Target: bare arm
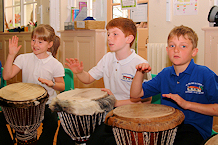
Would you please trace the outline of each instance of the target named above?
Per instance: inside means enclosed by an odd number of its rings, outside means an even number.
[[[166,97],[171,99],[175,101],[178,105],[184,109],[186,109],[199,113],[206,115],[214,116],[218,116],[218,104],[202,104],[194,102],[187,101],[185,100],[177,94],[163,94],[163,97]]]
[[[76,59],[70,58],[71,59],[66,58],[66,61],[69,63],[65,63],[78,78],[80,81],[86,84],[89,84],[95,81],[95,79],[87,72],[82,69],[84,69],[83,66],[83,62],[79,62],[79,60],[75,58]]]
[[[54,78],[55,82],[53,82],[53,81],[41,78],[38,78],[38,79],[41,83],[45,84],[50,87],[51,87],[56,90],[59,91],[64,91],[65,89],[65,83],[63,77],[58,77]]]
[[[144,94],[142,87],[142,83],[145,71],[146,73],[152,70],[151,69],[151,68],[149,64],[147,63],[143,63],[136,66],[137,71],[132,82],[130,90],[130,97],[133,98],[139,98],[143,96]]]
[[[21,44],[20,46],[18,46],[18,42],[19,38],[17,36],[13,36],[12,39],[9,39],[9,52],[6,62],[4,66],[3,72],[3,76],[4,80],[8,80],[14,77],[20,70],[20,68],[15,65],[13,65],[13,62],[16,55],[20,49],[21,48]]]
[[[139,98],[135,99],[133,98],[125,100],[117,100],[115,104],[115,107],[117,107],[130,104],[147,103],[145,104],[147,104],[151,103],[152,97],[147,98],[143,99]]]

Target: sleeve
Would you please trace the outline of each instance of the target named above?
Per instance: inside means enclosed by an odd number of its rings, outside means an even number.
[[[212,76],[211,74],[210,77],[206,79],[206,84],[205,86],[207,90],[207,95],[208,99],[211,104],[218,103],[218,77],[214,72]]]
[[[21,63],[25,61],[22,59],[24,59],[22,55],[18,55],[15,59],[13,64],[17,66],[21,69],[22,69],[23,65],[23,63]]]
[[[142,98],[142,99],[150,97],[158,94],[161,93],[160,87],[161,77],[160,78],[159,73],[157,76],[152,79],[148,81],[146,81],[142,83],[142,87],[144,94],[144,96],[140,98]]]
[[[65,75],[65,71],[63,66],[58,60],[58,64],[57,62],[55,69],[54,70],[54,76],[52,77],[64,77]]]
[[[103,71],[105,66],[106,68],[104,61],[105,63],[104,58],[104,56],[97,64],[97,65],[87,72],[95,79],[98,80],[103,77]]]

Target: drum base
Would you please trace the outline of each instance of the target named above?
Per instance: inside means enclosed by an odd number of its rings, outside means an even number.
[[[26,141],[22,141],[18,140],[17,143],[17,145],[36,145],[37,143],[37,139],[33,139]]]

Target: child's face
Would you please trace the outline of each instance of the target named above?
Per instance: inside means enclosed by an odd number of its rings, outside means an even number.
[[[51,41],[50,43],[46,41],[38,39],[39,38],[33,38],[31,41],[31,47],[33,52],[39,59],[39,56],[42,60],[42,58],[46,58],[47,56],[47,50],[51,47],[53,43]]]
[[[174,65],[175,66],[181,66],[185,68],[188,67],[189,64],[192,58],[193,57],[197,55],[198,49],[197,48],[193,48],[193,44],[192,44],[191,40],[189,40],[187,36],[180,36],[179,38],[176,36],[175,36],[170,39],[169,39],[167,48],[166,48],[169,58]]]
[[[113,27],[115,28],[112,28],[108,29],[107,33],[108,37],[107,38],[109,47],[111,51],[116,52],[130,46],[128,42],[128,35],[126,38],[125,35],[119,28]]]

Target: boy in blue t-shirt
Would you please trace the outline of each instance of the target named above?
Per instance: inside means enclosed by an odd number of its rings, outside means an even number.
[[[143,96],[142,98],[146,98],[161,93],[161,104],[167,105],[175,108],[180,110],[184,113],[185,117],[184,121],[179,127],[174,141],[174,145],[189,145],[200,144],[206,139],[211,136],[213,121],[213,116],[218,116],[218,76],[212,71],[208,67],[195,64],[192,57],[196,56],[198,50],[197,46],[198,38],[197,34],[190,28],[182,25],[176,27],[172,29],[168,36],[168,45],[166,48],[167,53],[173,65],[170,67],[165,68],[153,79],[147,82],[141,83],[143,74],[150,66],[147,64],[140,64],[136,66],[137,71],[132,83],[130,91],[130,96],[133,98],[139,98]]]

